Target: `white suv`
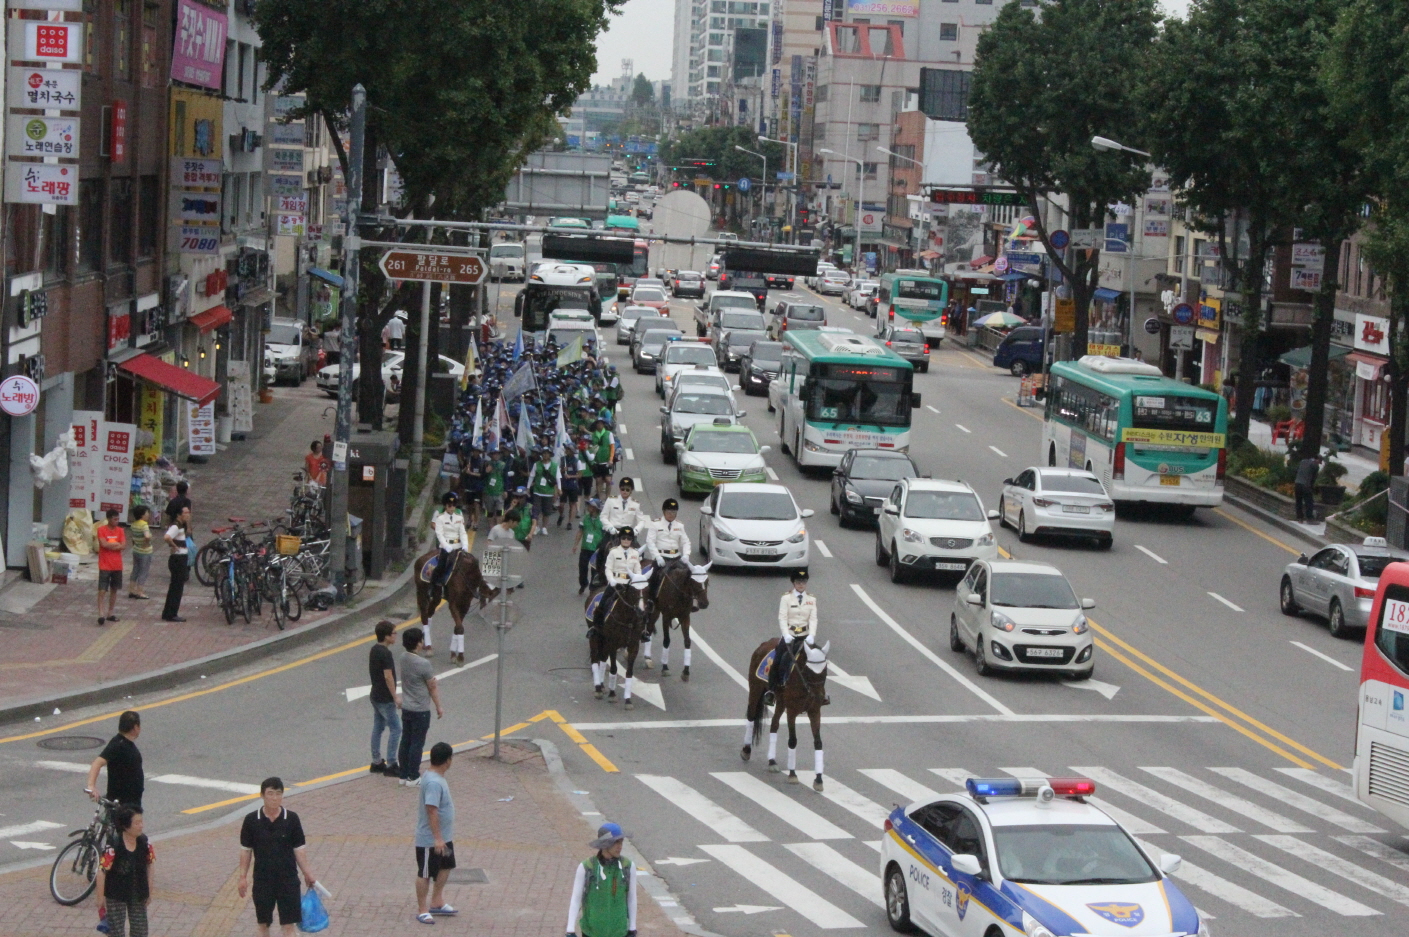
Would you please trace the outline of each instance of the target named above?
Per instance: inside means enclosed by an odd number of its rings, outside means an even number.
[[[892,582],[901,582],[917,571],[935,571],[945,573],[965,573],[975,560],[991,560],[997,557],[997,543],[989,520],[998,518],[997,511],[986,511],[974,490],[965,482],[917,478],[899,480],[879,513],[875,552],[877,565],[889,567]]]

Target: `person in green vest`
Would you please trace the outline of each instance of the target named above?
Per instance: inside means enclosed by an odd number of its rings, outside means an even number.
[[[483,483],[484,489],[484,510],[491,526],[497,524],[504,510],[505,476],[505,465],[502,454],[497,451],[490,454],[488,463],[484,469]]]
[[[520,516],[514,530],[515,538],[523,545],[526,550],[531,550],[531,543],[533,535],[534,521],[531,509],[528,503],[527,490],[520,486],[514,493],[514,506],[509,510],[517,510]]]
[[[529,474],[529,489],[532,500],[532,515],[536,525],[535,534],[547,535],[546,519],[555,511],[559,488],[558,472],[559,468],[551,450],[545,447],[539,453],[539,460],[532,465]]]
[[[581,520],[580,528],[575,540],[575,545],[580,547],[578,562],[579,595],[583,594],[590,585],[591,560],[604,540],[604,531],[600,516],[602,504],[600,500],[594,497],[586,501],[586,511]]]
[[[587,845],[598,853],[577,866],[570,904],[566,937],[628,937],[635,937],[637,913],[637,881],[636,868],[630,859],[621,857],[625,834],[616,823],[605,823],[599,829],[597,838]]]
[[[608,429],[604,420],[599,418],[594,420],[588,448],[589,460],[596,483],[596,495],[599,499],[607,497],[610,493],[612,471],[614,463],[614,438],[612,432]]]

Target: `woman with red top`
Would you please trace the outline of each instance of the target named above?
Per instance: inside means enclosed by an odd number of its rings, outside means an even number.
[[[100,921],[106,920],[108,937],[148,937],[147,907],[151,893],[150,869],[155,857],[154,850],[143,832],[143,815],[140,809],[123,804],[114,810],[115,831],[101,858],[95,889],[100,896],[98,909]]]

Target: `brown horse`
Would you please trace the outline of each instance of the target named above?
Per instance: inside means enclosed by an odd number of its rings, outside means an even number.
[[[620,587],[620,598],[609,612],[600,631],[589,632],[589,649],[596,699],[602,699],[605,694],[609,702],[616,702],[617,652],[624,651],[626,655],[623,691],[624,709],[634,709],[631,691],[635,663],[646,624],[646,617],[642,607],[644,592],[649,575],[632,576],[631,584]],[[592,593],[583,607],[590,628],[592,622],[592,600],[612,586]],[[610,686],[604,686],[610,672]]]
[[[645,660],[644,667],[649,670],[651,658],[651,647],[656,615],[660,616],[662,636],[661,677],[669,675],[669,656],[672,623],[681,630],[684,644],[681,682],[688,682],[690,677],[691,651],[690,623],[692,611],[702,611],[708,608],[708,574],[710,564],[698,567],[687,564],[668,569],[663,575],[651,615],[647,624],[642,649]]]
[[[819,792],[823,790],[823,746],[821,734],[821,708],[825,699],[826,664],[830,641],[820,648],[808,643],[787,674],[772,716],[769,739],[769,772],[779,772],[776,760],[778,728],[785,709],[788,721],[788,781],[798,783],[796,771],[796,717],[805,712],[811,725],[814,744],[815,777],[812,787]],[[778,639],[768,639],[752,653],[748,674],[749,696],[746,714],[745,740],[741,752],[742,760],[749,761],[753,746],[761,741],[765,705],[763,699],[768,687],[767,675],[760,676],[760,669],[766,656],[778,646]]]
[[[449,578],[441,590],[454,621],[454,635],[464,635],[463,620],[473,601],[478,598],[480,610],[499,593],[498,588],[489,586],[482,575],[477,557],[467,551],[458,551],[458,560]],[[417,603],[422,627],[425,632],[425,643],[428,651],[431,647],[429,623],[437,608],[432,599],[432,585],[422,580],[423,568],[439,551],[433,550],[418,558],[414,563]]]

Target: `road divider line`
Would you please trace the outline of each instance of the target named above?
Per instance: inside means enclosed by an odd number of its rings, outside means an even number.
[[[825,558],[832,558],[833,554],[823,541],[814,539],[812,543]]]
[[[770,466],[766,466],[765,468],[767,476],[773,481],[778,481],[779,477],[775,470]]]
[[[618,428],[621,434],[625,435],[629,434],[627,424],[619,424]]]
[[[725,672],[735,683],[746,690],[748,689],[748,682],[746,678],[716,651],[712,647],[700,634],[698,627],[692,625],[691,630],[692,643],[700,647],[703,653]]]
[[[607,773],[618,773],[620,769],[583,736],[581,732],[555,710],[547,710],[529,719],[529,724],[549,720],[555,724],[590,758]],[[501,738],[505,736],[512,730],[501,730],[500,734]],[[492,734],[485,739],[493,739]]]
[[[1296,646],[1344,671],[1353,672],[1353,668],[1344,664],[1330,656],[1299,641],[1292,640],[1290,643]]]
[[[930,410],[933,413],[938,415],[941,411],[934,407],[930,405],[926,405],[926,409]]]
[[[1028,416],[1041,422],[1045,419],[1031,409],[1019,406],[1012,400],[1000,395],[999,400],[1011,407]]]
[[[1246,610],[1217,593],[1210,591],[1206,593],[1219,602],[1233,610],[1239,612],[1244,612]]]
[[[1024,724],[1031,723],[1110,723],[1133,724],[1218,724],[1224,721],[1216,716],[1182,715],[1126,715],[1075,713],[1046,713],[1005,715],[996,713],[958,714],[822,716],[822,723],[828,725],[873,725],[1000,723]],[[710,728],[737,728],[740,724],[738,717],[681,720],[671,719],[613,722],[585,722],[574,724],[579,731],[601,731]],[[963,785],[962,777],[956,784]],[[973,776],[971,772],[964,777]]]
[[[862,601],[888,626],[903,639],[964,687],[973,693],[980,699],[1004,715],[1014,715],[1013,711],[956,669],[906,630],[878,605],[860,585],[853,583],[850,587]]]
[[[1008,455],[996,446],[990,444],[988,447],[989,448],[1001,457],[1008,458]]]
[[[1274,537],[1260,530],[1248,523],[1232,515],[1220,508],[1214,508],[1212,512],[1249,531],[1259,537],[1277,546],[1294,555],[1300,555],[1303,551],[1293,547]]]
[[[955,425],[958,429],[967,434],[969,434],[972,432],[968,428],[961,424],[956,423]]]
[[[233,793],[259,795],[260,790],[258,785],[220,780],[177,774],[167,774],[148,778],[153,782],[176,785],[228,791]]]
[[[629,447],[625,447],[625,459],[628,461],[634,461],[634,455],[633,450]]]
[[[1161,565],[1168,565],[1168,561],[1142,545],[1134,544],[1135,548],[1143,553]]]

